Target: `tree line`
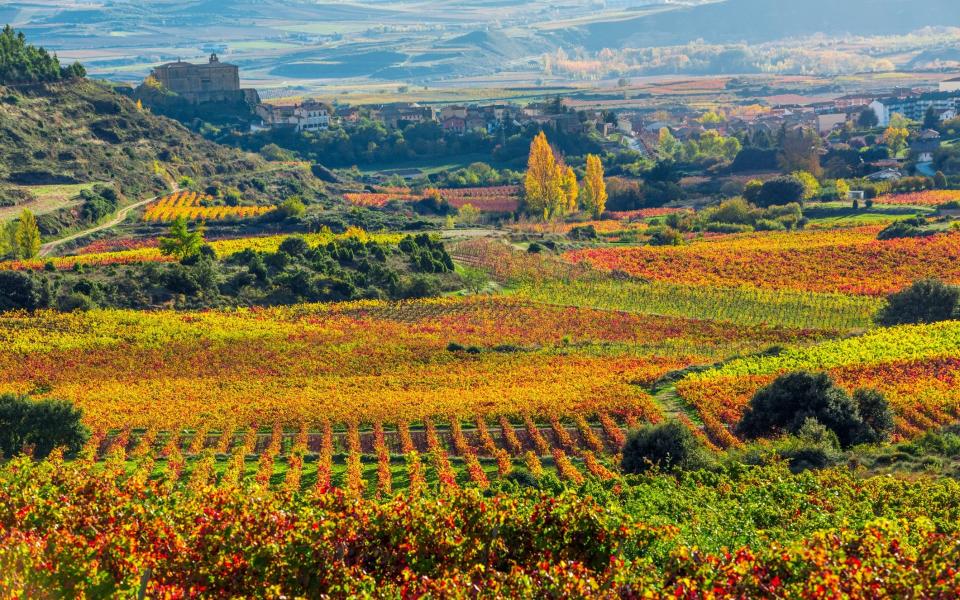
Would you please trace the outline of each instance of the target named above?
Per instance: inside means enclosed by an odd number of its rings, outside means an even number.
[[[86,76],[86,69],[78,62],[68,66],[62,66],[56,55],[52,55],[43,48],[27,44],[24,33],[16,31],[8,24],[0,33],[0,85],[21,84],[58,81],[64,79],[81,78]]]

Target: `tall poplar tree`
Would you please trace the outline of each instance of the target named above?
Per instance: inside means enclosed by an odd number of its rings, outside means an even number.
[[[41,238],[36,219],[32,212],[25,208],[20,215],[15,236],[17,254],[20,258],[27,259],[36,257],[39,253],[41,246]]]
[[[583,183],[582,203],[584,209],[590,211],[595,218],[599,218],[605,210],[606,204],[608,197],[604,176],[604,170],[601,159],[597,155],[589,154],[586,159],[586,176]]]
[[[566,167],[565,169],[561,166],[563,173],[563,187],[566,200],[566,204],[563,208],[564,212],[576,212],[578,208],[578,203],[580,190],[575,172],[571,167]]]
[[[526,204],[530,212],[542,215],[546,220],[564,212],[567,204],[564,182],[565,175],[558,163],[544,133],[540,132],[534,139],[531,145],[527,171],[524,184]]]

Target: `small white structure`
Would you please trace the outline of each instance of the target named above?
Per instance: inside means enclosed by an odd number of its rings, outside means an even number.
[[[896,181],[902,178],[901,172],[897,169],[887,168],[867,176],[866,179],[872,181]]]
[[[960,92],[960,77],[953,78],[940,82],[939,87],[939,92]]]

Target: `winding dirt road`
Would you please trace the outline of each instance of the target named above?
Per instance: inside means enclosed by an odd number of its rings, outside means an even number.
[[[67,243],[116,226],[123,222],[131,212],[139,208],[166,196],[170,193],[176,193],[179,189],[172,192],[143,200],[125,207],[116,212],[110,220],[88,229],[57,240],[52,241],[42,245],[39,254],[40,258],[49,256],[60,246]]]

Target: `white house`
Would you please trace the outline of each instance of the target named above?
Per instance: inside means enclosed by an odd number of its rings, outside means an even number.
[[[280,105],[262,104],[257,107],[256,112],[263,122],[263,128],[292,128],[299,132],[306,131],[316,131],[328,129],[330,125],[330,110],[328,106],[320,102],[309,100],[301,104],[293,105]]]
[[[327,106],[321,103],[312,101],[309,101],[295,107],[294,116],[294,123],[297,131],[315,131],[328,129],[330,125],[330,112]]]

